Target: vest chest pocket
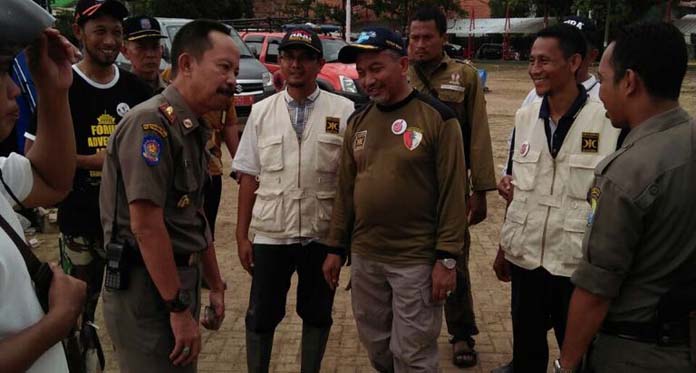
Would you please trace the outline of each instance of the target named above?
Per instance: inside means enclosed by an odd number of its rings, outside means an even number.
[[[594,179],[594,170],[597,165],[604,157],[600,155],[573,154],[569,156],[569,175],[567,185],[569,197],[586,200],[588,192]]]
[[[259,157],[262,171],[278,171],[283,169],[283,136],[276,136],[268,138],[259,141]]]
[[[536,170],[540,155],[539,151],[528,150],[526,154],[522,155],[519,151],[515,151],[513,155],[513,170],[512,168],[514,183],[519,190],[532,190],[534,187],[534,183],[536,174]]]
[[[325,134],[319,134],[317,138],[315,163],[317,172],[324,172],[335,173],[339,164],[343,140],[340,136]]]
[[[260,193],[257,191],[256,199],[253,207],[252,214],[253,225],[254,227],[266,232],[276,232],[283,231],[285,228],[283,195],[282,192],[266,192]]]

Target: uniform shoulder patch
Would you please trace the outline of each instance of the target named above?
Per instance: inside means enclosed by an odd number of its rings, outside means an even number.
[[[166,103],[163,104],[159,106],[159,111],[165,116],[171,126],[174,124],[176,120],[176,116],[174,112],[174,108],[170,105]]]
[[[155,166],[160,162],[161,156],[160,158],[162,147],[162,141],[160,137],[153,135],[145,135],[142,142],[141,149],[141,154],[143,158],[148,166]]]
[[[153,123],[144,123],[146,124],[142,124],[142,129],[146,132],[151,132],[158,135],[158,136],[162,138],[167,138],[168,134],[167,130],[159,124]]]

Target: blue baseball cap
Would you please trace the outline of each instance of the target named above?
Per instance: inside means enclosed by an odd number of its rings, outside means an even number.
[[[402,39],[398,34],[386,28],[380,27],[367,28],[360,33],[356,42],[345,46],[339,51],[338,60],[342,63],[355,63],[358,54],[363,52],[378,51],[389,49],[393,50],[402,55],[406,54]]]

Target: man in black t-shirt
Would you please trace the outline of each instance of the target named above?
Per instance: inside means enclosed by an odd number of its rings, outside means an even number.
[[[69,102],[73,120],[76,141],[77,165],[71,193],[59,204],[58,221],[61,234],[61,262],[66,272],[87,282],[88,286],[87,300],[83,317],[83,328],[94,320],[94,315],[101,287],[104,268],[103,237],[99,211],[99,190],[104,153],[109,137],[122,117],[134,106],[148,99],[153,94],[147,85],[131,73],[118,69],[114,63],[123,41],[122,19],[128,15],[126,8],[121,3],[111,0],[100,2],[93,0],[81,0],[76,7],[75,36],[82,43],[84,59],[72,67],[73,81],[69,91]],[[26,149],[30,148],[35,138],[44,135],[32,124],[26,134]]]

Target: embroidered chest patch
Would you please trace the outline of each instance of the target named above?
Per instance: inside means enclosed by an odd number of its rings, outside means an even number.
[[[409,127],[403,135],[404,144],[408,150],[412,151],[416,149],[422,142],[423,136],[421,129],[413,127]]]
[[[581,151],[584,152],[590,152],[594,153],[598,152],[599,142],[599,133],[589,132],[582,132],[582,136]]]
[[[339,134],[339,129],[340,119],[335,117],[326,117],[325,132],[328,133],[335,134]]]
[[[367,130],[365,130],[356,133],[353,143],[353,149],[354,151],[358,151],[364,149],[366,141]]]

